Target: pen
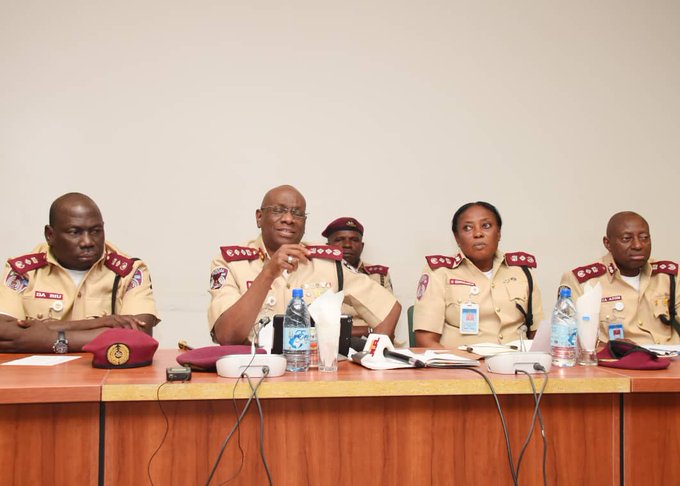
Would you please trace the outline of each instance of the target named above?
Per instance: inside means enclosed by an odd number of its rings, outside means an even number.
[[[418,359],[386,349],[384,349],[384,356],[398,360],[409,364],[417,368],[425,367],[425,363]]]

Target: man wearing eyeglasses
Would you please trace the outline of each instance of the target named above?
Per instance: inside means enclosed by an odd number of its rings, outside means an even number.
[[[680,326],[677,321],[676,313],[680,310],[680,295],[677,283],[678,263],[670,261],[650,261],[651,249],[651,238],[648,223],[638,214],[628,211],[615,214],[609,220],[603,242],[608,254],[598,261],[572,270],[563,275],[561,285],[571,288],[574,301],[583,294],[585,285],[595,286],[598,282],[602,287],[602,295],[599,320],[599,337],[601,342],[624,338],[632,340],[639,344],[680,344]]]
[[[334,220],[322,231],[322,236],[327,238],[327,244],[342,247],[344,260],[360,273],[364,274],[391,292],[393,291],[388,267],[380,265],[370,265],[361,260],[364,247],[363,237],[364,227],[359,221],[351,217],[342,217]],[[353,317],[353,336],[366,336],[371,328],[361,318],[356,310],[349,304],[343,304],[342,313]]]
[[[210,284],[211,301],[208,316],[214,340],[222,344],[239,344],[252,339],[252,330],[257,320],[283,313],[292,296],[292,288],[302,288],[308,305],[328,289],[337,290],[342,279],[346,303],[350,303],[375,332],[392,336],[402,307],[392,294],[377,283],[345,264],[341,264],[342,249],[330,246],[317,246],[301,243],[306,223],[306,201],[300,192],[292,186],[283,185],[272,189],[265,194],[260,207],[255,211],[256,223],[261,232],[258,237],[242,246],[221,246],[221,255],[212,261]]]

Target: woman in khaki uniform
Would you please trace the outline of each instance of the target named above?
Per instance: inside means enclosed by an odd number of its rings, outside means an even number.
[[[452,219],[452,231],[461,253],[454,256],[433,255],[426,257],[427,263],[417,288],[417,298],[414,308],[414,330],[418,346],[433,348],[451,348],[479,343],[492,343],[505,344],[520,339],[520,334],[534,329],[533,323],[539,323],[543,316],[540,293],[533,281],[529,268],[536,268],[536,261],[533,256],[523,252],[505,253],[498,252],[502,222],[499,212],[493,205],[485,202],[467,203],[457,210]]]

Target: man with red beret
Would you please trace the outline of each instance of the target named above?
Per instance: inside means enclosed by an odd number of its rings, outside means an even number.
[[[342,217],[334,220],[322,231],[322,236],[327,238],[327,244],[339,246],[343,249],[343,259],[360,273],[364,274],[391,292],[394,292],[387,266],[367,264],[360,259],[364,248],[363,236],[365,227],[355,218],[349,217]],[[342,313],[353,317],[353,336],[365,335],[369,334],[369,327],[366,322],[362,320],[357,311],[349,304],[343,304]]]
[[[116,327],[142,330],[150,334],[158,319],[147,266],[140,260],[128,257],[105,240],[104,223],[99,209],[92,199],[81,193],[68,193],[56,199],[49,209],[49,223],[43,228],[46,242],[36,247],[31,253],[7,260],[0,284],[0,352],[48,352],[63,353],[81,350],[82,346],[106,329]]]

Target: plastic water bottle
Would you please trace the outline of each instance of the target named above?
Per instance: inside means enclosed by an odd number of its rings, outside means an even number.
[[[561,288],[559,298],[552,313],[551,328],[551,348],[552,362],[553,366],[562,367],[569,367],[574,366],[576,359],[576,349],[577,327],[576,310],[574,304],[571,299],[571,290],[568,288]]]
[[[286,370],[294,372],[303,371],[307,371],[310,364],[310,318],[308,310],[303,298],[303,291],[299,288],[294,288],[292,294],[293,296],[285,312],[283,324],[283,353],[287,361],[287,365]]]

